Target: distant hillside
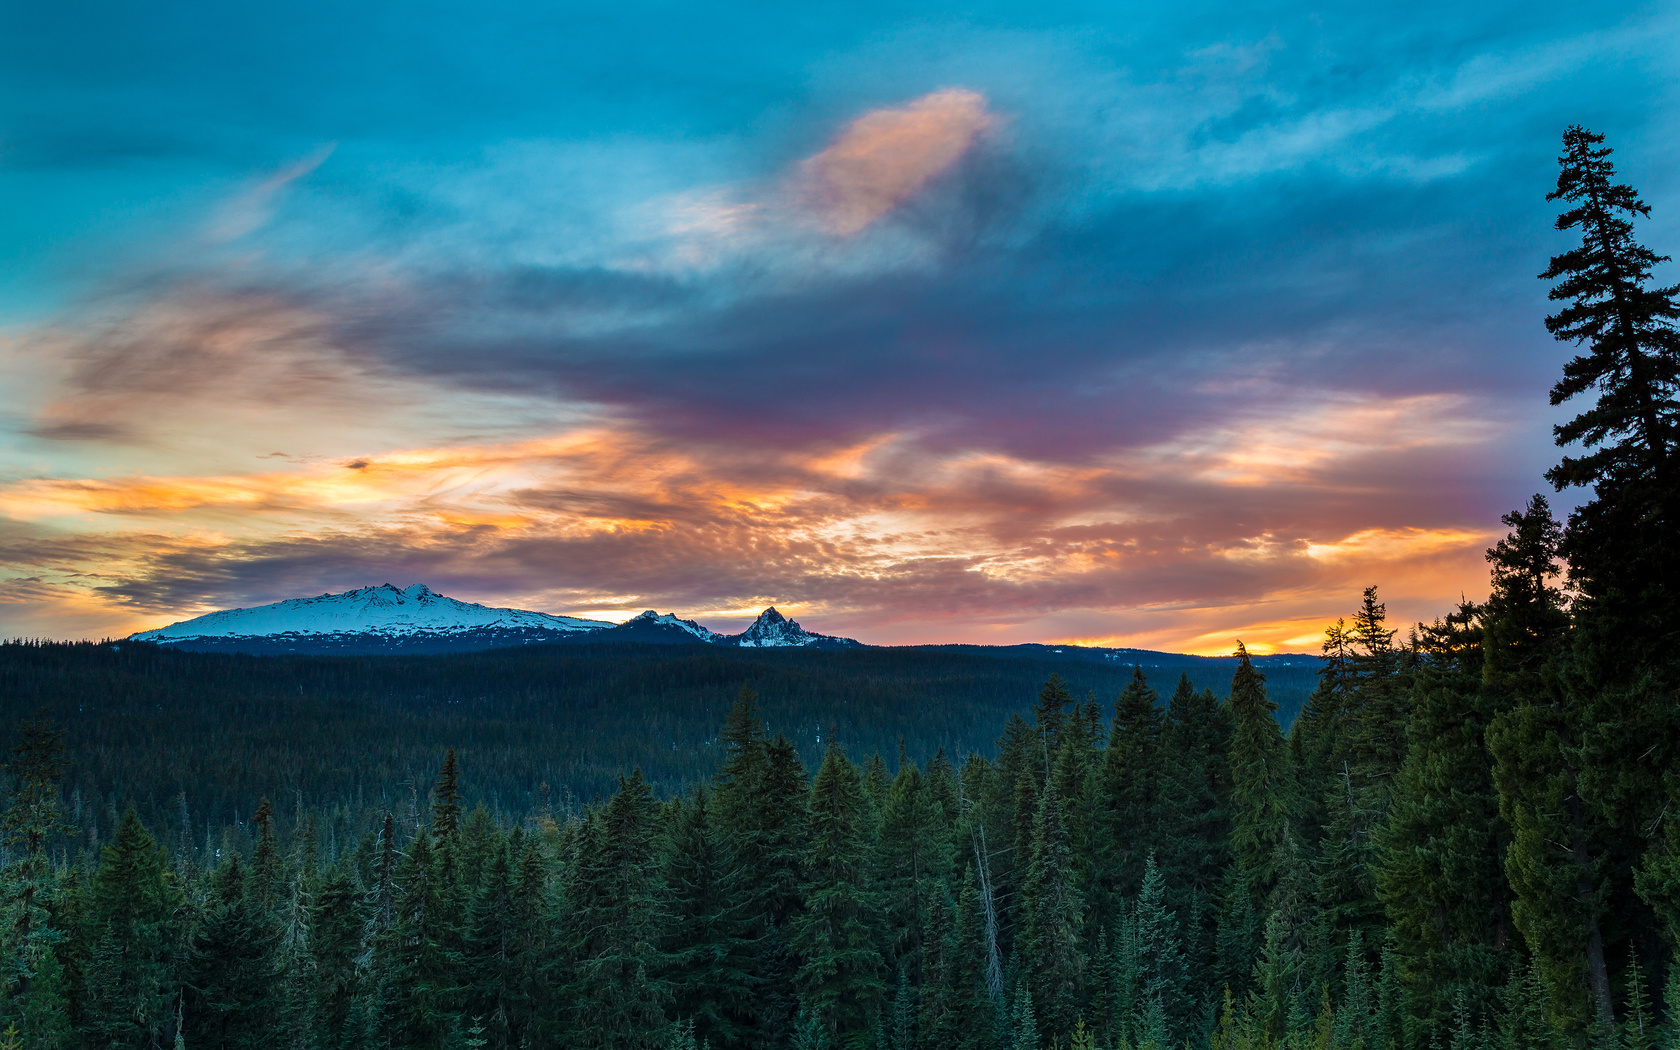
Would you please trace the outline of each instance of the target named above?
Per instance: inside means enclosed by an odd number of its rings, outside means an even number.
[[[1079,698],[1091,691],[1107,710],[1132,673],[1132,663],[1035,648],[889,649],[746,648],[711,645],[543,645],[476,653],[387,656],[265,656],[184,652],[145,643],[0,644],[0,718],[6,726],[43,705],[69,728],[73,786],[84,803],[112,811],[133,800],[155,826],[181,825],[182,794],[191,823],[247,816],[259,795],[288,800],[357,799],[362,807],[402,807],[424,792],[447,746],[459,747],[471,794],[507,811],[524,812],[547,785],[556,803],[606,792],[621,772],[639,765],[662,791],[710,774],[717,757],[717,733],[730,704],[743,687],[758,691],[770,728],[793,739],[810,762],[834,734],[857,756],[897,754],[901,739],[911,757],[990,751],[1010,712],[1028,710],[1043,680],[1059,672]],[[1145,669],[1164,699],[1182,672],[1223,697],[1231,674],[1224,661],[1152,653],[1160,666]],[[1287,721],[1313,686],[1312,666],[1268,666],[1260,660]]]

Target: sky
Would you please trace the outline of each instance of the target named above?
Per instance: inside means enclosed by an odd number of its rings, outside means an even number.
[[[1569,241],[1551,228],[1559,135],[1572,122],[1602,132],[1653,211],[1637,234],[1658,251],[1680,249],[1680,9],[1663,3],[841,3],[763,4],[345,3],[145,5],[69,0],[0,9],[0,637],[112,638],[210,611],[387,582],[492,604],[620,620],[650,607],[735,630],[771,604],[813,629],[875,643],[1077,641],[1192,652],[1305,651],[1374,584],[1400,627],[1487,595],[1485,551],[1555,460],[1547,392],[1574,349],[1548,339],[1543,268]]]

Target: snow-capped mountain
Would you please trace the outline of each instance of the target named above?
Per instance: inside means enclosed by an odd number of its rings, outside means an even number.
[[[363,653],[468,651],[537,643],[709,644],[739,647],[861,648],[861,642],[808,632],[770,607],[744,633],[725,636],[678,615],[648,610],[621,624],[508,608],[493,608],[449,598],[419,584],[402,589],[387,584],[310,598],[292,599],[257,607],[219,611],[134,635],[134,639],[183,649],[270,653]]]
[[[661,614],[649,609],[627,621],[594,635],[576,640],[594,643],[639,643],[672,644],[716,643],[725,641],[725,636],[715,633],[691,620],[682,619],[671,613]]]
[[[134,635],[134,639],[185,648],[260,651],[372,652],[398,650],[476,649],[559,640],[612,627],[611,623],[508,608],[493,608],[449,598],[418,584],[402,589],[386,584],[310,598],[292,599],[258,607],[219,611]]]
[[[861,648],[863,644],[851,639],[822,635],[804,630],[797,621],[787,619],[774,606],[766,609],[746,631],[734,636],[720,636],[719,641],[747,648],[792,647],[823,648]]]

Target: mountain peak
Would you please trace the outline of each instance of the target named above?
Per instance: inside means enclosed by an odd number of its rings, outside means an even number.
[[[737,646],[751,648],[778,647],[852,648],[861,646],[855,640],[822,635],[804,630],[798,622],[787,618],[773,606],[765,609],[750,627],[739,635],[733,636],[732,640]]]
[[[448,598],[419,583],[402,590],[386,583],[308,598],[286,600],[262,606],[218,611],[134,635],[135,639],[167,644],[213,640],[304,638],[387,640],[426,638],[440,640],[467,635],[517,635],[541,638],[598,630],[611,626],[602,622],[509,608],[493,608]]]

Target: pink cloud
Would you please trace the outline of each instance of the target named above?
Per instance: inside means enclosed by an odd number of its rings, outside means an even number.
[[[804,162],[803,171],[811,201],[829,231],[847,237],[864,229],[903,202],[961,158],[994,122],[983,95],[968,89],[954,88],[930,93],[902,107],[877,109],[853,120],[830,145]]]

